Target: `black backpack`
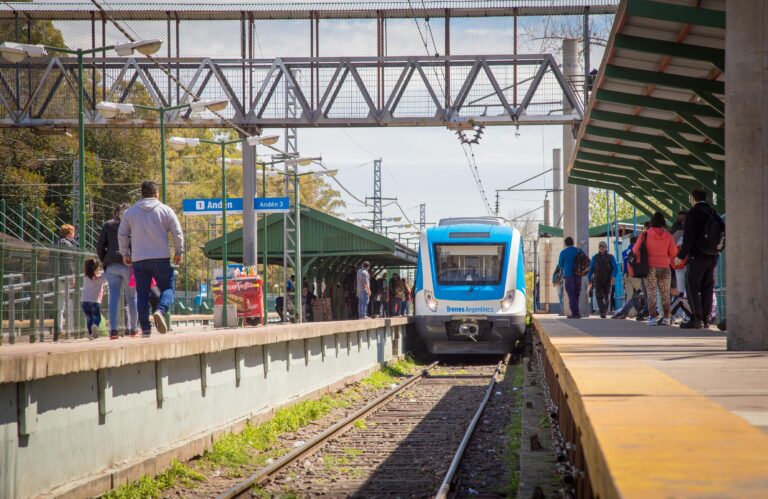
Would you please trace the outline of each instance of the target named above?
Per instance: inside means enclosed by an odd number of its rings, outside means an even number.
[[[573,271],[576,276],[583,277],[587,275],[589,271],[591,261],[587,255],[580,249],[578,249],[578,252],[575,258],[574,267]]]
[[[706,255],[715,256],[719,255],[723,250],[725,246],[725,225],[721,217],[713,210],[708,215],[698,242],[698,247],[701,252]]]
[[[638,278],[646,278],[650,272],[650,268],[648,262],[648,254],[646,244],[646,235],[644,232],[640,237],[642,241],[639,248],[640,257],[639,261],[633,250],[629,253],[628,264],[633,270],[633,277]]]
[[[595,257],[595,267],[593,275],[595,280],[603,282],[610,280],[613,276],[612,271],[612,266],[610,260],[611,256],[608,254],[603,255],[598,253]]]

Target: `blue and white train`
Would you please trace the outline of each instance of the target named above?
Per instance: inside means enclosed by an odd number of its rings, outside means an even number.
[[[489,217],[444,219],[421,234],[415,289],[415,315],[417,332],[431,354],[496,354],[509,352],[522,340],[526,325],[526,290],[521,233],[501,218]]]

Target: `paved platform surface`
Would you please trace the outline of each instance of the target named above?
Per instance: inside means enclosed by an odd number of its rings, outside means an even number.
[[[768,352],[726,352],[726,334],[709,330],[687,331],[671,327],[652,327],[633,321],[591,319],[571,320],[554,316],[536,315],[534,321],[549,359],[568,397],[569,406],[582,433],[582,441],[594,490],[601,497],[768,497]]]

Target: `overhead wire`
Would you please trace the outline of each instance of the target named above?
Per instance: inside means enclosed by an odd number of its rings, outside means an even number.
[[[468,165],[477,186],[488,215],[492,215],[493,211],[487,197],[480,175],[472,145],[460,141]],[[428,41],[423,34],[419,23],[412,6],[411,0],[407,1],[419,34],[428,56],[432,56],[429,50],[429,46]],[[435,54],[439,54],[435,40],[428,18],[425,23],[431,36],[433,46],[435,50]],[[441,84],[438,87],[442,93],[445,100],[445,90]],[[437,74],[437,69],[433,64],[432,68],[436,78],[440,79]],[[440,69],[441,74],[445,77],[441,67]],[[470,154],[467,153],[467,145],[469,148]],[[426,7],[423,0],[422,1],[423,6]]]

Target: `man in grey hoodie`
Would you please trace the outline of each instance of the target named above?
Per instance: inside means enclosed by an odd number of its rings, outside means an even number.
[[[151,282],[154,277],[161,294],[159,305],[151,316],[159,333],[166,333],[167,329],[164,316],[173,304],[174,294],[174,273],[171,262],[168,234],[172,235],[174,251],[173,262],[180,265],[183,255],[183,233],[177,217],[172,209],[158,200],[159,194],[157,183],[150,181],[144,181],[141,186],[141,199],[128,209],[121,219],[118,231],[119,248],[125,264],[133,266],[136,284],[138,317],[143,337],[150,337],[151,327],[149,313],[149,302]]]

